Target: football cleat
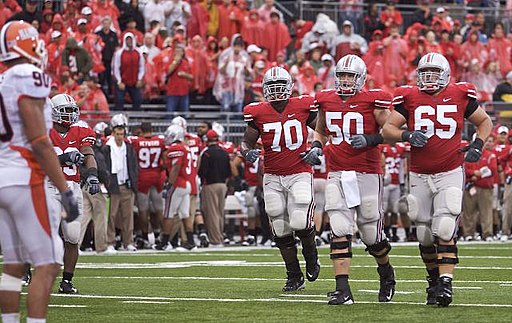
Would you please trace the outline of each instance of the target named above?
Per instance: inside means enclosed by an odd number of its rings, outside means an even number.
[[[196,250],[197,248],[197,247],[194,242],[191,242],[187,241],[186,243],[182,243],[181,246],[181,247],[186,249],[188,251]]]
[[[203,232],[199,235],[200,245],[201,248],[207,248],[209,245],[210,244],[209,239],[207,234]]]
[[[256,245],[256,241],[254,236],[252,235],[248,235],[246,239],[242,242],[242,246],[254,246]]]
[[[315,243],[317,247],[322,246],[324,243],[321,237],[317,235],[316,237],[315,235]]]
[[[377,270],[379,274],[380,278],[380,286],[378,298],[379,302],[389,302],[393,298],[395,291],[395,286],[396,284],[394,274],[394,269],[390,264],[389,267],[378,267]]]
[[[429,277],[427,277],[428,286],[426,289],[427,294],[427,298],[426,305],[436,305],[436,296],[437,280]]]
[[[313,259],[309,261],[306,260],[306,274],[307,280],[311,282],[315,281],[318,277],[320,272],[320,262],[318,258],[318,254],[314,259]]]
[[[64,280],[62,280],[60,284],[59,291],[59,293],[68,294],[78,294],[78,290],[74,287],[72,281]]]
[[[284,291],[282,292],[290,292],[302,290],[305,288],[305,283],[304,278],[302,274],[299,275],[301,276],[293,276],[289,274],[285,285],[282,290]]]
[[[436,292],[436,301],[437,305],[444,307],[447,307],[452,301],[452,278],[444,276],[439,278],[438,281]]]
[[[163,243],[162,241],[158,241],[153,247],[154,250],[169,251],[173,249],[173,246],[167,242],[168,243]]]
[[[26,287],[30,284],[32,276],[30,267],[29,267],[25,274],[22,277],[22,286]]]
[[[354,304],[354,302],[352,294],[349,287],[349,289],[344,291],[339,291],[337,290],[333,292],[328,293],[327,296],[330,297],[329,302],[328,300],[328,305],[350,305]]]

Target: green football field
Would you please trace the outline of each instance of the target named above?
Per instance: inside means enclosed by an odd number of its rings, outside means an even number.
[[[454,302],[448,308],[428,307],[424,305],[426,284],[424,269],[414,244],[394,246],[390,258],[396,270],[397,290],[392,303],[384,304],[377,303],[378,277],[373,258],[365,254],[364,248],[355,246],[351,277],[351,287],[356,304],[349,306],[327,306],[326,293],[334,289],[332,268],[326,246],[319,249],[322,269],[319,279],[313,283],[308,283],[305,290],[289,294],[281,292],[285,279],[284,267],[277,248],[250,248],[234,247],[218,249],[209,249],[185,253],[170,252],[164,253],[149,252],[123,253],[112,256],[81,255],[74,281],[81,295],[71,296],[53,295],[49,312],[49,322],[199,322],[206,321],[229,322],[353,322],[417,322],[421,321],[458,322],[512,322],[512,244],[494,243],[459,244],[460,263],[454,281]]]

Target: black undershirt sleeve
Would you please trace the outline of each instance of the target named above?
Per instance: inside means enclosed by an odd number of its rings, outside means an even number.
[[[310,125],[317,116],[318,112],[316,111],[311,111],[310,113],[306,124],[309,125]]]
[[[466,107],[465,113],[464,116],[466,119],[470,117],[476,110],[479,106],[478,102],[474,98],[470,99]]]
[[[247,123],[248,125],[249,126],[254,129],[258,131],[259,133],[259,130],[254,121],[253,119],[252,121],[251,121]]]
[[[402,115],[407,121],[409,117],[409,113],[403,105],[404,104],[399,104],[394,107],[395,111],[396,111]]]

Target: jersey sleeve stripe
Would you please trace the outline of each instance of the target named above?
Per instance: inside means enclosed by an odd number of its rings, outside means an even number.
[[[378,104],[376,103],[390,105],[391,103],[390,101],[378,100],[376,98],[375,103]]]
[[[403,96],[396,96],[398,97],[394,97],[392,101],[392,105],[398,105],[403,103],[404,101]]]

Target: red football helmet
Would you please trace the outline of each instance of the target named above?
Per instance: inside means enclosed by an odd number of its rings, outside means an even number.
[[[29,23],[22,21],[13,21],[5,24],[0,31],[0,61],[8,61],[22,57],[25,57],[33,63],[40,66],[44,64],[46,60],[46,52],[43,40],[40,40],[38,31]]]

